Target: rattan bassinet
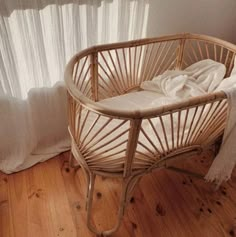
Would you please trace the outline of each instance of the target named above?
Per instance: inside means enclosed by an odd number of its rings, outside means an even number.
[[[74,158],[83,169],[88,179],[87,210],[87,223],[90,230],[99,235],[110,235],[119,227],[126,205],[135,186],[142,176],[156,168],[172,168],[168,161],[182,157],[190,157],[194,154],[198,154],[215,141],[223,134],[227,113],[227,104],[226,95],[222,92],[213,93],[198,97],[194,97],[177,103],[152,109],[132,110],[128,111],[120,109],[103,107],[99,102],[104,99],[117,96],[137,90],[142,82],[162,73],[166,70],[182,69],[200,60],[209,58],[224,64],[227,69],[226,76],[230,75],[233,65],[236,49],[233,44],[212,37],[193,34],[180,34],[176,35],[97,46],[89,48],[79,53],[72,58],[66,67],[65,78],[68,94],[69,130],[72,140],[71,151]],[[96,175],[123,178],[123,189],[120,200],[118,222],[113,229],[105,231],[99,231],[90,224],[92,199]],[[189,128],[186,133],[185,129],[187,123]]]

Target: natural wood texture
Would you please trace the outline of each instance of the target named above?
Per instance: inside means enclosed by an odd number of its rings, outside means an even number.
[[[155,236],[172,237],[210,237],[235,236],[236,232],[236,172],[234,172],[230,182],[222,185],[218,191],[214,191],[211,185],[201,180],[167,170],[159,170],[143,177],[136,189],[125,214],[124,219],[118,231],[111,236],[116,237],[151,237]],[[88,229],[86,223],[85,199],[87,186],[85,177],[80,168],[77,172],[68,166],[69,153],[65,153],[57,157],[26,170],[12,175],[7,175],[0,173],[0,237],[30,237],[34,236],[47,237],[96,237]],[[104,178],[97,178],[94,196],[93,221],[99,229],[107,229],[115,223],[121,181],[117,179]],[[205,173],[212,161],[209,153],[205,155],[186,161],[182,167]]]
[[[6,236],[8,237],[13,236],[13,228],[11,220],[11,208],[9,199],[8,188],[8,176],[0,172],[0,236]]]

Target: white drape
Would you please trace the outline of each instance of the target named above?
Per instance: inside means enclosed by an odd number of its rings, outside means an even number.
[[[145,37],[148,12],[148,0],[19,0],[0,0],[0,170],[9,173],[29,167],[36,163],[49,158],[69,148],[69,140],[67,132],[66,93],[63,83],[55,83],[62,80],[66,62],[76,53],[82,49],[95,44],[122,41],[138,38]]]

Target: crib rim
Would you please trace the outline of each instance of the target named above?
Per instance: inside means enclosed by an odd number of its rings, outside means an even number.
[[[175,111],[182,110],[183,108],[192,107],[203,104],[218,100],[222,100],[226,98],[226,94],[222,91],[220,91],[196,97],[185,99],[183,101],[174,103],[173,104],[161,106],[156,108],[152,108],[132,111],[114,109],[110,107],[101,104],[90,99],[82,94],[79,90],[73,83],[72,79],[73,71],[73,67],[75,63],[80,59],[93,53],[105,50],[122,48],[125,47],[130,47],[157,42],[175,40],[186,39],[190,39],[201,40],[206,42],[215,43],[236,53],[236,45],[227,41],[211,36],[201,34],[183,33],[178,34],[168,35],[159,37],[147,38],[123,42],[115,43],[104,44],[90,47],[81,51],[73,56],[66,66],[64,77],[67,89],[71,96],[78,102],[88,109],[100,114],[113,117],[127,119],[140,119],[151,118],[161,114],[168,113]]]
[[[197,105],[204,105],[204,104],[219,100],[223,100],[227,97],[225,92],[221,91],[200,96],[184,99],[183,101],[167,105],[156,107],[158,108],[151,108],[147,109],[145,108],[141,110],[135,110],[131,111],[114,109],[110,107],[105,106],[86,97],[81,93],[77,89],[77,88],[70,85],[67,89],[72,97],[78,102],[82,104],[82,106],[97,113],[102,115],[125,119],[143,119],[152,118],[161,115],[167,114],[174,111],[183,110],[183,108],[189,108],[193,107]]]

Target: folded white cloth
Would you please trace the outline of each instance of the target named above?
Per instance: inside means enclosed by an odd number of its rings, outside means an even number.
[[[236,163],[236,148],[235,144],[236,136],[236,106],[235,108],[236,102],[236,68],[235,66],[231,73],[231,76],[223,80],[216,89],[216,91],[223,91],[226,93],[228,102],[228,110],[226,127],[224,133],[223,139],[220,150],[218,154],[214,160],[208,172],[205,177],[206,180],[211,182],[213,181],[217,184],[218,188],[223,181],[227,181],[230,177],[234,167]]]
[[[220,150],[218,154],[214,160],[208,172],[205,177],[206,180],[211,182],[213,181],[217,184],[218,188],[219,186],[223,181],[227,181],[231,176],[231,174],[236,163],[236,148],[235,144],[236,136],[236,105],[235,107],[236,101],[236,83],[232,88],[228,89],[224,89],[225,94],[226,93],[228,101],[228,112],[226,126],[224,133],[222,144]],[[231,81],[236,80],[236,76],[234,74]],[[225,85],[227,83],[224,83],[224,87]]]
[[[214,91],[219,85],[223,79],[226,71],[225,65],[214,61],[209,59],[207,59],[198,62],[190,66],[184,70],[167,71],[160,75],[156,77],[151,81],[146,81],[142,83],[140,87],[144,90],[151,91],[171,97],[177,99],[181,99],[200,95]]]
[[[219,85],[216,89],[215,91],[222,91],[222,90],[226,92],[227,95],[227,90],[230,88],[236,88],[236,74],[234,74],[229,77],[224,79]]]

